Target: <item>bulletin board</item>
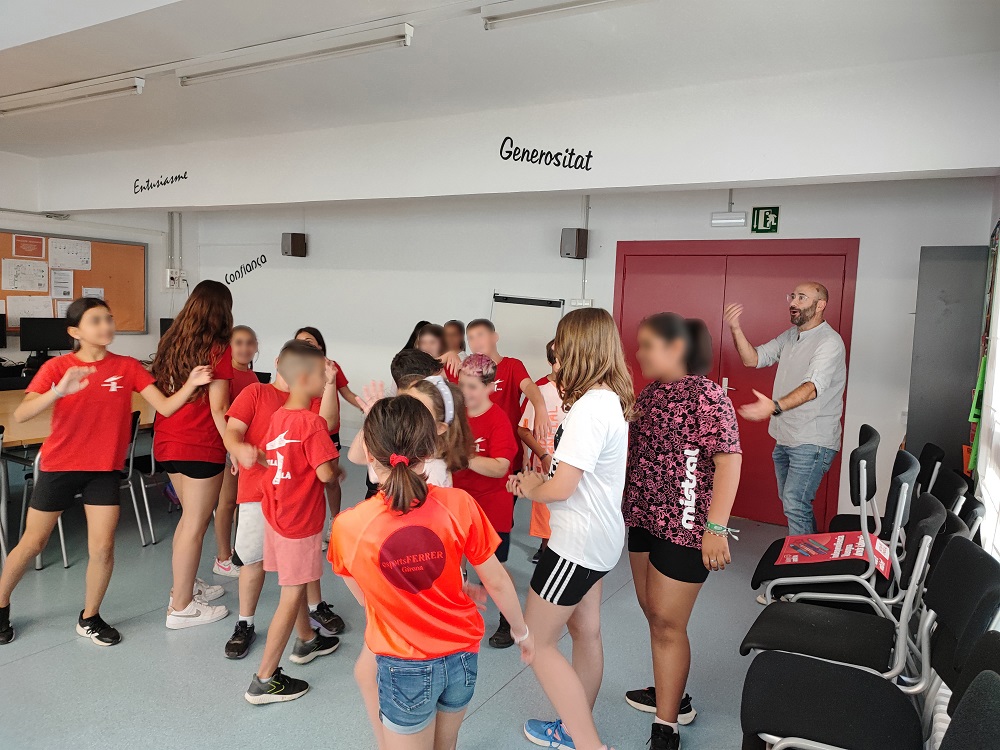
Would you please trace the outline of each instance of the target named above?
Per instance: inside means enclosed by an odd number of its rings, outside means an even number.
[[[19,316],[32,317],[63,317],[66,304],[82,296],[100,295],[107,301],[115,316],[116,330],[121,333],[146,333],[146,244],[25,231],[16,232],[0,229],[0,298],[7,316],[7,330],[16,333],[19,329]]]

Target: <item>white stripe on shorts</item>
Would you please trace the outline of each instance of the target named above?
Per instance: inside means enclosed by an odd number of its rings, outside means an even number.
[[[558,603],[558,599],[569,582],[577,567],[575,563],[570,563],[567,559],[560,558],[542,589],[540,597],[552,603]]]

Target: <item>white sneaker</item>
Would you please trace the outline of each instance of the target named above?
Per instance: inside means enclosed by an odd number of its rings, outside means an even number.
[[[195,597],[184,610],[175,610],[172,606],[168,607],[165,626],[169,629],[182,629],[212,623],[225,618],[230,613],[225,605],[209,605],[202,597]]]
[[[757,603],[761,605],[767,605],[767,601],[764,595],[765,594],[758,594],[756,598]]]
[[[213,565],[213,572],[214,574],[226,577],[239,578],[239,567],[232,562],[232,558],[231,556],[225,560],[216,559]]]
[[[220,585],[215,585],[209,584],[200,578],[196,578],[193,588],[193,596],[200,597],[207,602],[215,600],[221,597],[225,594],[225,589]]]

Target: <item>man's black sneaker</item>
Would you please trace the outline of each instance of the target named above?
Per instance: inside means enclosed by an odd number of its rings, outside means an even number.
[[[324,636],[316,629],[314,638],[307,642],[297,637],[289,660],[297,664],[305,664],[320,656],[332,653],[339,647],[340,640],[335,636]]]
[[[626,702],[634,708],[641,711],[655,714],[656,710],[655,687],[647,687],[647,688],[628,691],[625,695]],[[688,725],[696,718],[697,713],[692,704],[691,696],[685,693],[680,702],[677,722],[682,725]]]
[[[279,666],[268,682],[262,682],[255,674],[245,695],[245,699],[252,704],[258,705],[295,700],[303,695],[310,689],[307,682],[285,675]]]
[[[0,645],[8,644],[14,639],[15,633],[14,629],[9,620],[10,608],[10,604],[0,609]]]
[[[121,635],[115,628],[109,625],[100,617],[99,613],[89,618],[84,618],[82,609],[75,629],[78,635],[89,638],[98,646],[112,646],[121,642]]]
[[[666,725],[654,723],[652,726],[651,735],[648,745],[650,750],[680,750],[680,738],[678,733],[671,727]]]
[[[511,627],[508,621],[501,615],[497,631],[489,638],[489,645],[494,648],[499,649],[505,649],[513,646],[515,642],[511,633]]]
[[[332,609],[325,601],[321,601],[315,610],[310,612],[310,624],[315,629],[320,629],[321,634],[328,636],[338,635],[344,631],[346,626],[344,620],[332,610]]]
[[[243,620],[239,620],[231,637],[227,642],[225,646],[225,657],[231,659],[241,659],[246,656],[252,644],[255,640],[255,631],[254,626]]]

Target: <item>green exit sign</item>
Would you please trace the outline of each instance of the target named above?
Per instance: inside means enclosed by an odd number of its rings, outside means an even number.
[[[778,221],[779,207],[753,207],[751,230],[754,233],[777,233],[778,229]]]

